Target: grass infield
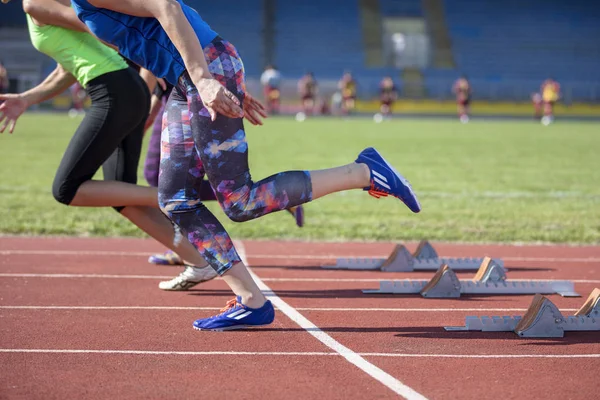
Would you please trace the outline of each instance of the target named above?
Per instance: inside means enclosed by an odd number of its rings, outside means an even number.
[[[600,129],[593,123],[557,122],[547,128],[533,121],[474,121],[464,126],[453,120],[398,119],[377,125],[370,119],[316,119],[298,123],[292,119],[270,118],[263,127],[248,127],[251,172],[255,181],[287,169],[318,169],[349,163],[365,146],[375,146],[403,174],[410,180],[423,206],[421,214],[413,214],[398,200],[391,198],[376,200],[360,190],[335,194],[306,205],[306,226],[299,230],[288,213],[277,213],[246,223],[233,223],[227,219],[217,204],[206,204],[221,220],[234,238],[346,240],[417,240],[423,238],[434,240],[480,242],[551,242],[600,243]],[[140,231],[112,210],[69,207],[58,204],[51,196],[51,186],[54,174],[67,143],[80,121],[61,114],[40,114],[30,113],[21,118],[14,135],[0,135],[0,199],[3,209],[0,219],[0,233],[114,236],[145,236]],[[140,169],[140,183],[145,184]]]

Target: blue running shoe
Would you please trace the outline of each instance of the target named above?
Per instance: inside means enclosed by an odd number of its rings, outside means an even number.
[[[263,306],[257,309],[249,308],[241,303],[241,299],[238,295],[237,299],[230,300],[217,316],[196,320],[193,325],[194,329],[199,330],[222,331],[242,329],[271,324],[274,320],[274,309],[271,302],[268,299]]]
[[[361,152],[356,160],[356,163],[364,163],[370,168],[370,187],[363,188],[371,195],[376,198],[384,197],[391,195],[403,201],[410,210],[416,213],[421,212],[421,206],[407,179],[400,174],[382,157],[378,151],[373,148],[367,148]]]

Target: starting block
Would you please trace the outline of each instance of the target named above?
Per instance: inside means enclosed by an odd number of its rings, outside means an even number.
[[[492,261],[489,257],[485,257],[482,262],[478,271],[472,280],[459,280],[454,271],[447,265],[442,265],[431,280],[410,280],[380,281],[380,289],[362,291],[367,294],[411,294],[418,293],[427,298],[458,298],[462,294],[483,294],[488,295],[513,294],[559,294],[565,297],[577,297],[581,296],[574,291],[574,285],[573,281],[551,280],[507,280],[504,268]]]
[[[484,258],[440,258],[434,248],[428,241],[425,240],[420,242],[415,252],[411,254],[406,247],[400,244],[396,245],[389,257],[385,258],[338,258],[335,265],[322,266],[326,269],[365,270],[380,270],[386,272],[433,271],[438,270],[440,266],[444,264],[455,270],[478,270]],[[503,267],[503,260],[493,259],[495,263]]]
[[[540,294],[536,294],[530,306],[523,317],[519,316],[484,316],[480,317],[472,316],[466,317],[465,325],[457,327],[445,327],[445,331],[471,331],[494,332],[508,332],[513,331],[521,337],[541,338],[564,337],[564,332],[573,331],[600,331],[600,289],[595,288],[581,308],[572,316],[565,317],[551,301]]]

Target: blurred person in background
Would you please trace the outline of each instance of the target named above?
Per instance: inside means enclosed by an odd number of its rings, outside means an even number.
[[[541,91],[544,108],[544,115],[541,121],[543,125],[548,125],[554,121],[554,106],[556,102],[560,99],[560,84],[552,78],[549,78],[543,82],[541,86]]]
[[[455,95],[457,104],[457,110],[459,118],[462,123],[469,123],[469,117],[471,98],[471,87],[467,77],[464,75],[457,79],[454,84],[452,90]]]
[[[347,115],[353,112],[355,108],[356,97],[357,89],[357,85],[355,80],[350,72],[346,72],[339,81],[338,86],[341,92],[342,96],[342,112]]]
[[[316,81],[312,72],[309,72],[301,78],[298,83],[298,91],[301,99],[303,111],[306,116],[314,114],[315,101],[318,91],[318,85]]]
[[[280,107],[280,93],[281,73],[272,65],[268,65],[265,69],[260,78],[260,81],[263,86],[267,111],[272,114],[278,114]]]
[[[543,113],[543,102],[542,95],[538,92],[531,94],[531,98],[534,109],[534,119],[540,121],[542,117]]]
[[[334,115],[340,115],[342,112],[342,101],[343,103],[342,94],[338,91],[337,91],[331,95],[331,113]]]
[[[8,73],[6,69],[2,60],[0,60],[0,93],[7,93],[9,89],[9,82]]]
[[[331,108],[327,98],[325,97],[323,97],[320,101],[320,111],[321,115],[331,115]]]
[[[392,112],[392,107],[394,102],[397,98],[397,90],[396,86],[394,82],[390,76],[385,76],[380,83],[380,110],[381,114],[385,117],[390,117]]]

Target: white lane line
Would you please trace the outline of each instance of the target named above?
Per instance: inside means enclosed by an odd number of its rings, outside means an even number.
[[[145,355],[168,356],[178,355],[189,356],[287,356],[307,356],[311,357],[322,356],[341,356],[346,358],[346,354],[338,352],[255,352],[233,351],[159,351],[137,350],[114,350],[92,349],[29,349],[7,348],[0,348],[0,353],[23,353],[46,354],[96,354],[119,355]],[[600,354],[593,353],[585,354],[421,354],[399,353],[373,353],[365,352],[363,353],[352,353],[358,356],[365,357],[412,358],[455,358],[478,359],[508,359],[531,358],[556,358],[561,359],[568,358],[573,359],[584,358],[600,358]],[[404,396],[410,399],[415,398],[424,398],[417,393],[417,397],[412,397]]]
[[[147,257],[151,255],[151,252],[138,252],[108,251],[89,251],[83,250],[79,251],[59,250],[0,250],[0,255],[39,255],[62,256],[117,256],[122,257],[126,256],[133,257]],[[504,261],[527,262],[557,262],[580,263],[600,263],[600,257],[499,257]],[[249,255],[249,258],[295,260],[327,260],[334,261],[338,258],[349,258],[347,252],[338,254],[313,255],[301,254],[293,255],[255,254]],[[389,254],[376,256],[371,254],[367,255],[352,256],[351,258],[387,258]]]
[[[382,276],[382,278],[311,278],[263,278],[263,281],[276,282],[379,282],[383,280],[398,280],[400,281],[409,279],[414,281],[414,278],[395,278],[388,276]],[[540,279],[533,277],[532,278],[510,279],[512,281],[529,281],[533,280],[540,281],[544,281],[565,280],[563,279]],[[585,280],[587,279],[577,280],[570,279],[568,280],[577,283],[600,283],[600,280]],[[425,277],[420,279],[426,279]]]
[[[84,274],[44,273],[0,273],[0,278],[62,278],[67,279],[88,278],[92,279],[96,278],[101,279],[171,279],[177,275],[175,271],[172,276],[150,275],[131,275],[109,274]],[[266,282],[347,282],[351,283],[368,282],[379,282],[382,280],[407,280],[408,278],[398,279],[383,275],[381,279],[373,278],[261,278]],[[537,279],[533,277],[532,278],[514,279],[510,281],[528,281],[532,280],[541,281],[546,281],[565,280],[563,279]],[[575,283],[589,283],[591,284],[600,283],[600,280],[590,280],[584,279],[578,280],[569,279]]]
[[[508,257],[499,257],[504,261],[508,261],[525,262],[529,261],[542,262],[565,262],[572,263],[576,262],[587,263],[596,263],[600,262],[600,257],[589,257],[585,258],[577,257],[570,258],[566,257]]]
[[[411,358],[485,358],[495,358],[499,359],[506,358],[600,358],[600,354],[520,354],[411,354],[389,353],[359,353],[366,357],[388,357]]]
[[[320,329],[294,308],[289,305],[284,301],[273,291],[255,274],[250,270],[251,274],[259,287],[276,307],[294,322],[326,346],[330,348],[367,374],[384,385],[397,394],[402,396],[408,400],[428,400],[424,396],[417,392],[400,381],[368,361],[358,354],[347,348]],[[235,244],[238,252],[245,265],[249,266],[246,257],[243,244],[240,241]]]
[[[66,278],[70,279],[75,278],[89,278],[112,279],[170,279],[176,276],[175,271],[174,274],[170,276],[144,275],[140,275],[98,274],[50,274],[28,273],[0,273],[0,277],[27,278]]]
[[[200,311],[204,310],[209,311],[219,310],[222,307],[207,307],[163,306],[48,306],[26,305],[0,305],[0,309],[13,310],[128,310],[183,311]],[[525,312],[527,308],[345,308],[327,307],[323,308],[319,307],[297,307],[296,310],[301,311],[336,312],[439,312]],[[562,308],[561,311],[577,311],[577,309]]]
[[[189,355],[196,356],[207,355],[211,356],[226,355],[241,356],[239,355],[258,356],[337,356],[338,354],[331,352],[255,352],[233,351],[157,351],[135,350],[110,350],[78,349],[0,349],[0,353],[47,353],[80,354],[116,354],[139,355]]]
[[[212,311],[221,309],[223,307],[198,307],[164,306],[18,306],[2,305],[0,309],[15,310],[84,310],[88,311],[93,310],[149,310],[158,311],[162,310],[169,311],[176,311],[181,310],[190,311],[207,310]]]
[[[133,251],[129,252],[117,251],[107,251],[69,250],[20,250],[16,249],[14,250],[0,250],[0,255],[40,255],[63,256],[117,256],[144,257],[148,257],[153,253],[147,252],[137,252]]]

